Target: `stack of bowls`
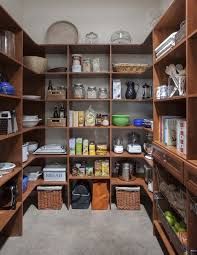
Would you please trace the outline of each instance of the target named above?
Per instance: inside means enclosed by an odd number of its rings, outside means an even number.
[[[23,127],[29,128],[32,127],[36,126],[39,122],[40,121],[42,120],[38,118],[38,115],[24,115],[23,118]]]

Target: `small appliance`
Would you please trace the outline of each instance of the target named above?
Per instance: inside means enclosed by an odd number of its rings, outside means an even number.
[[[151,86],[146,83],[142,86],[143,90],[143,99],[148,99],[152,97],[152,90]]]
[[[118,137],[114,139],[114,152],[119,154],[123,153],[124,149],[123,144],[123,139],[120,137]]]
[[[142,148],[140,144],[139,143],[139,138],[140,138],[138,134],[134,132],[133,132],[128,135],[128,139],[129,143],[128,142],[127,149],[128,153],[139,154],[137,153],[142,153]]]
[[[18,193],[17,184],[14,182],[10,182],[0,188],[0,210],[5,210],[16,209],[17,197]]]
[[[124,181],[128,181],[133,180],[136,178],[132,175],[134,175],[134,171],[135,165],[133,162],[122,162],[121,165],[120,169],[119,178],[120,179]]]
[[[151,133],[147,133],[146,136],[146,142],[144,144],[144,146],[143,146],[146,153],[145,157],[150,160],[153,160],[152,154],[153,150],[152,139],[153,141],[153,135]]]

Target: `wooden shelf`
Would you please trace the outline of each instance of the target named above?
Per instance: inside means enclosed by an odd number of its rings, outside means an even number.
[[[151,98],[147,99],[112,99],[113,102],[128,102],[131,103],[129,102],[138,103],[146,103],[151,102],[154,100]]]
[[[162,99],[154,99],[154,102],[158,102],[156,103],[160,102],[164,102],[168,103],[170,101],[174,101],[172,102],[177,101],[186,101],[186,96],[174,96],[174,97]]]
[[[148,189],[147,185],[144,180],[145,179],[141,178],[137,177],[135,180],[131,181],[124,181],[118,178],[111,178],[111,185],[112,185],[116,186],[115,185],[119,186],[117,185],[123,186],[121,185],[125,186],[123,185],[132,186],[139,186],[143,187],[144,190],[152,202],[153,202],[153,193],[149,192]]]
[[[37,126],[29,128],[23,128],[22,132],[24,133],[29,132],[36,130],[45,129],[45,126],[44,125],[40,125],[38,126]]]
[[[101,77],[101,78],[105,77],[103,78],[107,77],[106,78],[110,76],[110,72],[78,72],[80,73],[74,72],[69,72],[69,76],[73,78],[97,78]]]
[[[195,29],[188,37],[188,39],[196,39],[197,37],[197,29]]]
[[[69,127],[69,129],[108,129],[111,127],[109,126],[85,126],[81,127]]]
[[[116,129],[131,129],[140,130],[144,130],[144,127],[140,127],[132,125],[126,126],[113,126],[115,125],[111,126],[111,128]]]
[[[16,132],[11,134],[5,135],[0,135],[0,141],[1,141],[15,137],[21,134],[21,132]]]
[[[114,152],[112,152],[110,153],[111,157],[122,158],[137,158],[144,159],[144,153],[136,154],[131,154],[125,151],[121,154],[118,154]]]
[[[32,102],[36,102],[34,103],[41,102],[45,102],[45,100],[43,99],[38,99],[34,100],[36,99],[31,99],[23,98],[23,101],[29,102],[27,101]]]
[[[173,247],[170,242],[166,236],[166,235],[162,227],[160,222],[158,220],[154,220],[153,222],[154,226],[155,227],[157,232],[158,232],[159,236],[161,239],[165,246],[165,247],[170,255],[176,255],[176,253]]]
[[[44,73],[43,74],[43,75],[48,76],[52,76],[56,77],[61,76],[65,76],[66,77],[67,76],[67,72],[46,72]]]
[[[111,100],[109,99],[86,99],[88,98],[82,99],[71,99],[73,98],[67,100],[70,102],[107,102]]]
[[[109,180],[110,178],[110,176],[74,176],[70,175],[69,178],[71,180]]]
[[[0,178],[0,188],[2,186],[7,182],[14,177],[21,171],[22,171],[22,167],[15,167],[13,171],[11,173],[7,174]]]
[[[156,140],[155,142],[154,140],[155,145],[157,145],[166,150],[174,154],[174,155],[179,157],[183,159],[184,160],[186,160],[186,155],[178,151],[177,150],[175,146],[167,146],[161,142],[160,142]]]
[[[105,158],[110,157],[110,153],[106,153],[108,154],[102,156],[100,155],[69,155],[70,158]]]
[[[16,95],[10,95],[0,94],[0,101],[1,99],[12,100],[21,100],[21,97]]]
[[[0,51],[0,62],[3,63],[5,64],[3,65],[8,65],[12,66],[19,67],[22,65],[21,62],[20,62],[16,59],[12,57],[7,55]]]
[[[186,39],[184,39],[177,44],[170,50],[162,56],[157,59],[157,61],[155,58],[154,65],[158,65],[156,64],[163,62],[164,60],[170,64],[181,60],[184,59],[185,59],[186,53]]]
[[[36,181],[30,181],[28,184],[27,190],[22,194],[22,199],[24,203],[25,201],[36,187],[37,187],[37,183],[39,182]]]
[[[0,210],[0,231],[4,230],[3,229],[12,218],[17,212],[21,207],[22,206],[22,202],[17,202],[16,207],[16,209],[14,210]]]

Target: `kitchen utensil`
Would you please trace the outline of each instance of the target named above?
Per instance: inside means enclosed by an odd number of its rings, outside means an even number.
[[[115,114],[117,115],[112,115],[112,124],[116,126],[125,126],[129,125],[129,120],[130,116],[129,115],[119,114]]]
[[[144,125],[144,119],[134,119],[133,121],[133,125],[139,127],[145,126]]]
[[[43,119],[33,120],[35,119],[31,120],[23,120],[23,127],[27,128],[34,127],[37,125],[38,125],[38,123]]]
[[[37,56],[24,56],[23,58],[23,62],[26,67],[30,69],[34,72],[39,74],[44,73],[47,71],[47,66],[48,62],[47,58],[45,58]]]
[[[24,162],[28,160],[29,153],[28,150],[28,143],[24,143],[26,144],[23,144],[22,149],[22,162]]]
[[[3,210],[15,210],[16,208],[17,197],[18,193],[17,184],[14,182],[8,182],[10,183],[6,183],[3,187],[0,188],[0,209]]]
[[[139,85],[137,85],[133,82],[132,81],[128,81],[126,82],[127,88],[125,95],[125,98],[128,99],[136,99],[139,88]],[[138,87],[137,91],[136,91],[135,87],[137,86]]]
[[[23,95],[23,99],[32,100],[36,100],[34,101],[39,100],[41,99],[41,96],[33,95]]]
[[[32,153],[37,150],[38,146],[38,143],[34,141],[30,141],[29,143],[28,141],[28,152],[31,153]]]
[[[130,44],[132,41],[132,39],[129,33],[129,32],[121,30],[114,32],[111,37],[111,43],[116,44]]]
[[[14,86],[8,82],[8,78],[7,75],[6,75],[2,73],[0,73],[0,94],[15,95],[16,91]]]
[[[92,32],[88,33],[87,33],[85,37],[85,42],[89,44],[94,44],[98,43],[98,35],[96,33]]]
[[[142,86],[143,90],[143,99],[147,99],[152,97],[152,87],[146,83]]]
[[[4,175],[9,173],[13,171],[16,166],[14,163],[6,162],[0,162],[0,175]]]
[[[25,175],[28,176],[29,180],[30,181],[34,181],[38,179],[38,177],[42,175],[42,167],[40,166],[26,166],[24,172],[25,170]]]
[[[133,176],[134,170],[134,164],[130,162],[124,162],[122,163],[121,164],[120,172],[119,174],[119,178],[124,181],[128,181],[133,180],[136,178]]]
[[[114,140],[114,152],[119,154],[123,153],[124,149],[123,145],[123,141],[122,137],[116,137]]]
[[[46,43],[49,44],[77,44],[78,42],[78,31],[75,25],[70,22],[66,21],[58,21],[54,23],[47,29],[46,36]]]

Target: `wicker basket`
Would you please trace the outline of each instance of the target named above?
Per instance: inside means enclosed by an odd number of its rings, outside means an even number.
[[[63,201],[62,196],[62,186],[39,186],[37,187],[38,197],[38,209],[53,209],[58,210],[62,208]]]
[[[123,210],[140,210],[140,187],[116,187],[116,196],[117,208]]]
[[[145,72],[149,67],[149,65],[147,64],[135,64],[123,63],[119,63],[117,64],[113,64],[113,71],[115,72],[119,72],[135,74],[140,74]]]
[[[66,118],[48,118],[47,121],[47,126],[50,127],[66,127]]]
[[[42,57],[34,56],[24,56],[23,58],[23,62],[25,66],[26,66],[33,71],[39,74],[43,73],[47,71],[47,59]]]

